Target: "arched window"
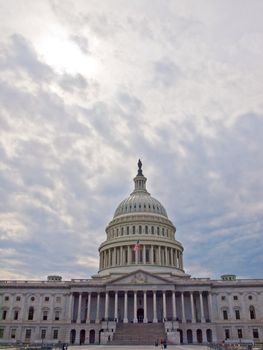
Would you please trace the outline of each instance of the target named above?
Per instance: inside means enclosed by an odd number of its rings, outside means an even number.
[[[152,225],[151,230],[151,234],[154,234],[154,227]]]
[[[143,227],[139,226],[139,234],[143,233],[142,232],[142,228]]]
[[[121,229],[121,235],[123,235],[124,231],[123,226]]]
[[[160,230],[158,226],[157,228],[157,235],[161,234],[160,233]]]
[[[31,307],[29,307],[28,318],[28,320],[33,320],[34,316],[34,309],[31,305]]]
[[[145,234],[148,234],[148,226],[145,226]]]
[[[164,228],[162,228],[162,234],[164,237]]]
[[[126,231],[127,235],[129,235],[129,226],[127,226]]]
[[[251,321],[252,319],[256,319],[255,309],[254,306],[250,306],[249,308],[250,316]]]
[[[134,231],[131,233],[135,234],[135,227],[134,225],[132,229]]]

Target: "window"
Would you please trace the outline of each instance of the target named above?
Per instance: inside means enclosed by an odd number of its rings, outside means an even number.
[[[56,302],[59,303],[61,302],[61,297],[59,296],[56,297]]]
[[[59,320],[60,312],[59,311],[55,311],[55,320],[58,321]]]
[[[248,298],[250,300],[252,300],[253,299],[252,295],[249,295]]]
[[[236,295],[234,295],[233,298],[233,300],[238,300],[238,296]]]
[[[32,307],[30,307],[28,313],[28,320],[33,320],[34,316],[34,308]]]
[[[10,333],[11,339],[15,339],[16,337],[16,328],[12,328]]]
[[[20,301],[21,299],[20,295],[19,297],[18,295],[16,298],[16,301]]]
[[[152,225],[151,230],[151,234],[154,234],[154,227]]]
[[[251,319],[256,319],[255,309],[254,306],[250,306],[249,310],[250,312],[250,319],[253,320]]]
[[[31,300],[31,301],[35,301],[35,299],[32,295]]]
[[[6,320],[7,314],[7,310],[3,310],[2,315],[2,320]]]
[[[58,339],[58,329],[54,329],[53,332],[53,339]]]
[[[225,339],[229,339],[230,338],[230,334],[229,329],[225,329]]]
[[[129,235],[129,225],[126,230],[127,230],[127,235]]]
[[[253,338],[259,339],[257,338],[259,338],[259,334],[258,329],[253,329]]]
[[[133,226],[132,229],[133,230],[132,233],[135,234],[135,226]]]
[[[161,234],[160,233],[160,230],[158,226],[157,228],[157,235]]]
[[[9,301],[9,296],[5,296],[4,300],[7,301]]]
[[[139,226],[139,234],[143,233],[142,232],[142,228],[143,227]]]
[[[221,296],[221,300],[223,301],[227,298],[225,296]]]
[[[25,336],[26,340],[30,340],[31,336],[31,329],[26,329],[26,331]]]
[[[124,233],[124,228],[122,226],[121,231],[121,235],[125,234]]]
[[[148,226],[145,226],[145,233],[148,234]]]
[[[238,335],[238,338],[241,339],[242,337],[242,329],[238,329],[237,331]]]
[[[49,297],[47,295],[45,298],[45,302],[48,302],[49,301]]]
[[[0,339],[2,339],[4,335],[4,329],[2,328],[0,328]]]
[[[42,329],[41,332],[41,339],[45,339],[46,337],[46,329]]]
[[[43,320],[47,320],[48,318],[48,312],[49,311],[45,310],[43,312]]]
[[[227,310],[223,310],[223,318],[224,320],[228,320],[228,314]]]
[[[18,320],[19,311],[17,310],[15,310],[14,313],[14,320]]]
[[[239,320],[240,318],[240,312],[237,308],[235,311],[235,316],[236,320]]]

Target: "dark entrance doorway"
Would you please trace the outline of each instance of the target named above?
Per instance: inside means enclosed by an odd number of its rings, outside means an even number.
[[[85,330],[81,330],[80,333],[80,345],[84,344],[85,342]]]
[[[95,342],[95,330],[91,329],[93,330],[90,330],[89,335],[89,342],[90,344],[94,344]]]
[[[144,310],[143,308],[139,308],[137,311],[137,315],[138,323],[143,323],[144,315]]]
[[[198,343],[202,343],[203,342],[202,331],[201,329],[197,329],[197,333],[196,331],[197,337],[197,341]]]
[[[73,344],[75,343],[76,335],[76,330],[74,329],[72,329],[70,333],[70,343]]]
[[[180,337],[180,344],[183,344],[183,331],[181,329],[177,329],[178,333],[179,331]]]

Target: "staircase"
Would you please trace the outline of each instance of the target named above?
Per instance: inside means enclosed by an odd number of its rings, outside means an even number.
[[[163,323],[150,323],[146,324],[142,323],[118,323],[116,327],[116,331],[113,337],[113,341],[109,344],[118,345],[154,345],[155,341],[158,340],[160,344],[160,339],[165,339],[166,337],[164,325]]]

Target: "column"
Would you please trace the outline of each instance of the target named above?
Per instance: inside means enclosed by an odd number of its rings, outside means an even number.
[[[90,316],[91,302],[91,293],[88,293],[88,301],[87,310],[87,314],[86,323],[90,323]]]
[[[110,249],[107,249],[107,258],[108,256],[107,261],[107,265],[109,268],[110,264]]]
[[[143,264],[146,264],[146,246],[144,243],[143,248]]]
[[[153,264],[154,264],[154,247],[155,246],[151,245],[151,250],[150,259],[150,263]]]
[[[131,246],[128,246],[128,264],[131,264]]]
[[[53,321],[54,317],[54,303],[55,295],[50,294],[52,295],[50,297],[51,299],[50,312],[48,316],[48,319],[52,321]],[[34,318],[35,320],[35,315]]]
[[[176,302],[175,291],[173,291],[172,294],[172,301],[173,315],[173,320],[177,319],[176,318]]]
[[[137,315],[137,291],[134,291],[134,317],[133,322],[136,323],[138,322]]]
[[[11,295],[10,300],[11,298],[10,302],[10,306],[7,317],[7,320],[12,321],[13,319],[12,315],[13,313],[13,307],[15,296],[16,295]]]
[[[160,266],[161,264],[161,246],[158,246],[158,260]]]
[[[193,292],[190,292],[191,309],[192,323],[196,323],[195,312],[194,305]]]
[[[73,298],[73,294],[70,294],[69,297],[68,313],[68,315],[67,319],[71,322],[72,318],[72,312]]]
[[[138,255],[139,251],[137,249],[135,252],[135,263],[137,266],[138,262]]]
[[[203,299],[202,292],[199,292],[200,300],[201,317],[201,322],[204,323],[205,321],[204,314]]]
[[[211,292],[208,292],[208,308],[209,316],[208,316],[210,320],[210,322],[213,322],[213,318],[212,305],[212,296]]]
[[[236,317],[234,317],[233,302],[233,299],[231,293],[228,293],[227,295],[229,307],[229,319],[232,320]]]
[[[157,323],[158,322],[157,318],[157,314],[156,299],[156,291],[153,291],[153,323]]]
[[[123,246],[121,246],[120,249],[120,265],[123,265]]]
[[[185,317],[185,313],[184,298],[184,294],[185,293],[181,292],[181,299],[182,313],[182,322],[186,323],[184,322],[186,322]]]
[[[82,293],[79,293],[79,297],[78,308],[77,323],[81,323],[81,311],[82,297]]]
[[[174,249],[170,248],[170,265],[173,266],[174,265],[173,262],[173,250]]]
[[[114,247],[113,252],[113,266],[116,266],[117,264],[117,258],[116,247]]]
[[[96,323],[99,323],[100,321],[100,293],[97,293],[97,299],[96,314]]]
[[[39,306],[37,318],[38,321],[41,322],[42,306],[43,302],[43,297],[44,297],[41,293],[39,296]]]
[[[166,307],[166,293],[164,290],[162,294],[163,296],[163,319],[165,322],[167,318]]]
[[[127,308],[128,298],[127,291],[125,291],[124,298],[124,318],[123,322],[126,323],[128,323],[127,312]]]
[[[147,310],[147,291],[145,291],[143,292],[144,298],[144,318],[143,322],[146,323],[148,323]]]
[[[19,321],[23,321],[24,320],[24,316],[26,307],[26,295],[22,295],[22,303],[21,310],[19,316]]]
[[[181,251],[179,256],[180,258],[180,268],[183,269],[183,256]]]
[[[105,320],[108,320],[108,314],[109,300],[109,293],[108,290],[105,294]]]
[[[175,267],[178,268],[178,261],[177,257],[178,257],[177,253],[177,249],[175,249]]]
[[[107,252],[103,251],[103,268],[106,268],[106,253]]]
[[[115,304],[114,314],[114,318],[117,323],[118,319],[118,291],[115,291],[115,302],[114,306]]]
[[[167,247],[165,247],[165,265],[168,265],[168,254]]]

